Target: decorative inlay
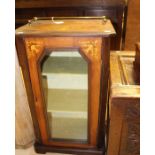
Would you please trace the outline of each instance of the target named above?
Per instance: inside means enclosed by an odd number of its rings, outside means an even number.
[[[77,45],[81,48],[84,54],[93,61],[100,60],[101,60],[101,55],[100,51],[101,49],[101,45],[100,40],[94,39],[95,40],[90,39],[92,40],[81,40],[77,41]],[[47,40],[45,39],[42,41],[38,39],[34,40],[32,40],[28,38],[25,41],[27,52],[28,58],[34,57],[35,56],[39,54],[44,46],[48,46],[47,42],[49,42],[49,40],[45,41]],[[51,48],[53,46],[52,44]],[[57,48],[56,46],[55,48]],[[59,46],[58,47],[59,49]]]
[[[97,44],[98,46],[98,40],[93,40],[95,41],[79,41],[80,46],[82,47],[83,51],[86,55],[92,59],[100,59],[100,57],[98,56],[100,56],[98,48]]]
[[[28,58],[32,57],[39,53],[41,51],[42,43],[43,42],[35,41],[37,42],[31,41],[26,41],[26,45]]]

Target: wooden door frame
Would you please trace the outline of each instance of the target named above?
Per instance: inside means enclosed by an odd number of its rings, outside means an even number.
[[[35,102],[36,111],[39,127],[40,127],[41,137],[43,144],[48,145],[65,147],[80,148],[95,148],[97,144],[98,127],[99,119],[99,106],[100,88],[101,66],[101,52],[102,38],[100,37],[65,37],[65,41],[63,37],[28,37],[24,39],[29,67],[30,76]],[[35,62],[36,63],[39,58],[41,53],[44,52],[43,48],[58,48],[60,47],[65,47],[69,48],[73,47],[74,48],[78,48],[92,61],[94,65],[91,65],[91,77],[91,81],[93,81],[90,85],[90,90],[92,90],[92,94],[90,98],[90,104],[92,108],[89,108],[94,111],[92,112],[91,110],[91,116],[90,135],[90,143],[88,144],[79,144],[55,142],[48,142],[48,138],[46,130],[45,121],[45,115],[41,109],[43,108],[41,103],[43,103],[41,92],[40,85],[38,85],[39,77],[38,78],[37,65],[33,63]],[[40,109],[38,112],[38,108]],[[43,117],[39,116],[44,116],[44,119]]]

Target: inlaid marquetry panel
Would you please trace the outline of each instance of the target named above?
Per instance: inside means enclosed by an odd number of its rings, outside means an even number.
[[[33,39],[34,38],[26,38],[25,42],[27,51],[28,58],[32,58],[31,57],[40,55],[42,52],[43,48],[51,48],[55,49],[62,48],[61,46],[61,42],[63,42],[64,46],[64,48],[76,48],[82,50],[83,53],[93,61],[97,61],[101,60],[101,38],[74,38],[68,37],[64,38],[60,37],[62,38],[53,37],[52,39],[45,38],[41,39],[37,38]],[[60,44],[55,44],[53,43],[57,42]]]

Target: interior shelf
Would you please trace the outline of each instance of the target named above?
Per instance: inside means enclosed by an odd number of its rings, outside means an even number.
[[[86,112],[87,110],[87,104],[85,103],[89,102],[87,100],[87,90],[73,90],[57,89],[49,89],[48,92],[47,96],[48,102],[46,103],[51,103],[53,104],[48,104],[47,107],[49,112],[52,111],[64,111],[79,112],[81,111]]]
[[[67,56],[70,54],[66,55],[68,54],[61,55],[55,54],[54,57],[52,53],[51,56],[45,57],[46,63],[45,62],[42,68],[42,73],[52,73],[50,72],[55,73],[62,73],[66,74],[64,73],[77,74],[87,74],[87,64],[86,60],[82,59],[80,54],[79,54],[80,56],[76,55],[78,54],[72,54],[71,56]],[[68,52],[63,52],[66,53]],[[74,53],[73,51],[72,53]]]

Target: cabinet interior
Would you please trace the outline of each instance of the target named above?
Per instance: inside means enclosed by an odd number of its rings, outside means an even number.
[[[50,134],[52,139],[57,139],[76,140],[87,141],[88,137],[88,79],[88,66],[87,62],[79,52],[80,51],[53,51],[48,55],[46,55],[42,61],[41,66],[42,83],[48,119]]]

